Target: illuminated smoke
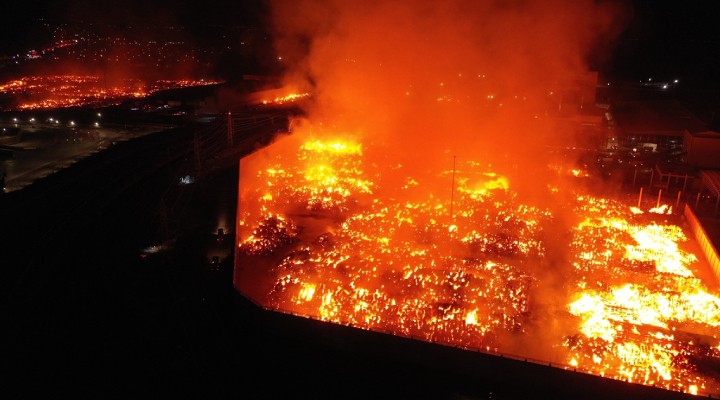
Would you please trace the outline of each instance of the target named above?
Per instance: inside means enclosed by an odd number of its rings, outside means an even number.
[[[368,135],[399,156],[410,155],[405,162],[449,164],[452,155],[462,159],[482,159],[493,163],[506,162],[531,165],[544,155],[545,146],[569,140],[563,130],[547,117],[557,112],[562,85],[590,72],[588,60],[594,57],[616,30],[618,8],[609,2],[599,4],[592,1],[392,1],[349,2],[345,1],[277,1],[272,4],[278,55],[289,65],[287,84],[298,92],[311,91],[316,101],[309,111],[311,121],[335,125],[356,135]]]

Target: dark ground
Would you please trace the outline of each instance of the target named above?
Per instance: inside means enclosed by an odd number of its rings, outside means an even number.
[[[631,385],[526,362],[495,357],[263,311],[238,294],[232,287],[232,256],[217,266],[211,266],[207,258],[208,249],[217,246],[215,231],[218,212],[226,212],[234,222],[236,204],[226,198],[237,198],[237,169],[233,160],[217,160],[217,167],[191,186],[177,186],[177,172],[193,159],[167,157],[192,143],[188,131],[148,136],[118,145],[23,189],[0,197],[0,242],[2,246],[2,340],[0,344],[0,384],[5,398],[107,398],[164,397],[215,399],[334,398],[478,399],[579,398],[685,398],[680,394]],[[139,249],[164,237],[176,238],[170,250],[141,258]]]

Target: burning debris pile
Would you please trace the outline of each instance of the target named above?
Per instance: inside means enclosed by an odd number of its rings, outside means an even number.
[[[125,99],[145,97],[157,91],[193,86],[211,85],[219,82],[184,80],[160,80],[152,82],[146,82],[136,79],[126,79],[120,84],[108,86],[100,76],[86,75],[57,75],[53,76],[28,76],[0,84],[0,93],[22,99],[13,109],[26,110],[76,107],[89,105],[93,106],[115,104]]]
[[[239,270],[262,269],[264,293],[257,301],[271,309],[362,328],[449,345],[494,352],[510,352],[518,338],[532,342],[540,327],[534,323],[535,306],[532,300],[541,284],[535,271],[551,267],[547,251],[547,231],[559,211],[524,204],[505,177],[492,172],[492,166],[463,161],[454,168],[421,176],[386,158],[370,146],[344,140],[311,138],[299,144],[292,153],[270,158],[261,156],[265,165],[244,189],[240,202]],[[615,201],[576,194],[572,212],[579,219],[571,224],[568,248],[573,274],[564,282],[568,295],[554,297],[568,331],[557,330],[551,348],[566,353],[559,362],[592,374],[694,393],[717,390],[719,384],[708,377],[702,367],[720,361],[720,348],[716,332],[720,319],[720,300],[692,272],[699,260],[681,246],[687,239],[679,225],[657,223],[649,214]],[[239,290],[259,282],[238,280]],[[447,188],[445,196],[437,192],[438,186]],[[387,179],[390,174],[404,179]]]
[[[267,255],[271,254],[277,250],[296,242],[298,234],[296,226],[281,216],[277,215],[272,215],[263,219],[254,231],[252,236],[246,239],[240,246],[242,252],[251,255]]]
[[[288,103],[292,103],[302,99],[310,97],[310,93],[292,93],[282,96],[278,96],[271,100],[262,100],[262,104],[266,105],[270,104],[275,105],[280,105]]]
[[[585,218],[573,230],[572,252],[576,289],[566,309],[579,320],[579,333],[567,337],[565,344],[570,352],[570,364],[590,373],[693,393],[710,388],[717,390],[717,382],[710,382],[702,375],[714,372],[706,366],[720,362],[720,345],[716,331],[720,323],[720,297],[712,293],[691,270],[699,259],[681,246],[688,240],[680,226],[637,220],[637,215],[625,211],[628,207],[608,200],[583,197],[578,200],[577,213]]]
[[[243,239],[238,248],[246,256],[283,251],[290,252],[268,271],[275,279],[266,301],[269,307],[340,323],[428,340],[496,350],[500,346],[499,333],[522,333],[528,311],[528,296],[533,280],[524,264],[542,257],[544,250],[540,237],[542,220],[550,216],[546,211],[520,204],[503,178],[481,170],[479,165],[468,163],[455,170],[441,171],[433,178],[447,182],[447,196],[439,196],[429,187],[409,175],[393,198],[376,197],[375,191],[385,191],[379,165],[363,165],[363,147],[355,142],[313,140],[301,144],[297,154],[298,165],[273,164],[259,172],[258,181],[264,183],[258,190],[262,220],[251,236]],[[273,236],[259,241],[257,231],[266,231],[267,221],[283,210],[291,210],[283,218],[307,221],[310,215],[318,236],[303,235],[302,244],[278,248],[277,243],[288,243],[286,230],[272,230]],[[454,205],[449,202],[451,179],[458,183]],[[247,215],[247,225],[255,224],[251,215]],[[397,165],[395,173],[404,174],[402,166]],[[451,215],[451,207],[458,211]]]

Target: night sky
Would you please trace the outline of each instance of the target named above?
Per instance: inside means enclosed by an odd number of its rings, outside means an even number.
[[[720,25],[716,23],[713,0],[678,1],[631,0],[598,0],[598,2],[613,2],[627,6],[627,20],[617,20],[621,34],[600,45],[607,49],[592,62],[609,77],[636,79],[651,77],[668,80],[675,79],[720,82]],[[88,0],[64,0],[49,2],[37,0],[3,2],[0,17],[0,55],[24,52],[35,47],[48,35],[39,18],[49,21],[83,22],[91,21],[100,29],[115,29],[130,24],[148,24],[152,26],[183,25],[191,35],[202,36],[207,25],[243,25],[266,26],[268,0],[208,0],[200,1],[178,0],[103,2]]]
[[[624,77],[648,78],[655,74],[655,79],[679,79],[683,81],[708,79],[715,83],[719,82],[718,67],[720,63],[720,25],[717,24],[716,13],[712,11],[718,2],[710,1],[693,1],[687,2],[673,1],[636,0],[631,2],[632,8],[631,19],[621,35],[610,62],[605,67],[610,71]]]
[[[24,1],[4,2],[2,16],[3,25],[10,25],[21,30],[25,24],[22,18],[42,17],[69,21],[88,20],[96,20],[100,22],[145,22],[155,24],[174,22],[185,24],[224,23],[242,23],[255,20],[267,4],[266,0],[244,0],[240,1],[218,0],[193,1],[189,0],[157,0],[152,2],[137,0],[127,0],[115,2],[101,2],[89,0],[58,0],[50,2],[38,0],[26,0]]]
[[[263,24],[266,6],[266,0],[244,0],[240,1],[216,0],[193,1],[187,0],[165,0],[149,1],[131,0],[115,2],[101,2],[89,0],[62,0],[49,2],[37,0],[25,1],[3,2],[0,14],[0,54],[25,51],[29,48],[37,46],[36,41],[46,39],[47,33],[43,26],[43,21],[69,23],[91,23],[99,29],[114,30],[127,25],[153,26],[157,27],[174,26],[183,26],[194,35],[203,35],[203,28],[209,25],[248,25],[259,26]]]

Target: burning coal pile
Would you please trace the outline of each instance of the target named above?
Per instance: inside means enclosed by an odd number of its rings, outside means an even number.
[[[612,11],[587,2],[524,2],[505,7],[492,2],[400,3],[369,2],[358,9],[343,2],[297,3],[276,6],[279,48],[296,67],[287,74],[292,91],[313,94],[306,118],[293,124],[293,133],[241,160],[237,233],[235,285],[241,293],[270,309],[360,328],[484,352],[513,354],[596,375],[691,393],[720,393],[717,367],[720,363],[720,300],[715,283],[698,278],[707,274],[680,222],[665,209],[640,210],[587,189],[587,172],[577,170],[570,159],[554,159],[547,148],[572,144],[573,132],[556,116],[559,81],[587,70],[581,50],[612,30]]]

